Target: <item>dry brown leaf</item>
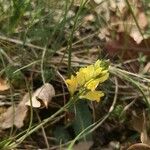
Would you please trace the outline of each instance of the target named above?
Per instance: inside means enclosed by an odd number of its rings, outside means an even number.
[[[129,147],[127,150],[150,150],[150,146],[147,145],[142,143],[139,143],[135,144]]]
[[[91,141],[87,141],[85,142],[81,142],[73,146],[72,150],[89,150],[93,144],[93,142]],[[66,150],[68,148],[62,148],[62,150]]]
[[[74,144],[73,150],[89,150],[90,148],[93,144],[93,142],[91,141],[87,141],[85,142],[81,142],[75,145]]]
[[[144,12],[140,12],[138,16],[138,23],[141,29],[143,29],[147,27],[148,25],[148,20]]]
[[[55,92],[54,88],[51,84],[47,83],[45,83],[45,84],[36,90],[33,94],[31,100],[29,98],[28,101],[24,104],[30,106],[37,108],[47,107],[45,108],[47,108],[49,103],[50,103],[51,100],[54,95],[55,97]],[[31,103],[32,100],[32,105]]]
[[[147,132],[147,123],[146,119],[145,112],[143,112],[143,118],[144,118],[142,131],[141,134],[141,142],[144,144],[146,144],[150,146],[150,138]]]
[[[131,21],[133,25],[132,24],[130,35],[136,42],[138,44],[139,44],[143,41],[142,40],[147,38],[146,35],[141,35],[141,33],[138,28],[136,24],[135,25],[135,21]],[[140,28],[140,31],[141,29],[143,33],[144,29],[148,26],[148,20],[145,14],[145,12],[141,11],[138,7],[137,10],[137,15],[136,13],[137,17],[138,24]]]
[[[134,111],[132,111],[132,115],[131,124],[133,128],[133,129],[139,133],[141,133],[142,132],[143,124],[144,119],[142,114],[140,114],[142,113],[138,114]]]
[[[97,4],[99,4],[103,2],[103,0],[92,0]]]
[[[95,20],[95,16],[92,14],[90,14],[84,17],[84,22],[94,22]]]
[[[130,36],[134,39],[137,44],[140,44],[143,39],[143,37],[140,32],[138,28],[135,26],[133,26],[131,32],[130,31]]]
[[[4,91],[9,89],[10,87],[6,80],[4,80],[0,78],[0,91]]]
[[[97,4],[95,10],[94,8],[95,12],[99,15],[102,15],[105,20],[105,21],[109,22],[108,31],[109,31],[111,36],[112,30],[114,33],[114,29],[117,33],[124,32],[125,32],[133,38],[137,44],[140,44],[143,40],[148,38],[150,36],[145,33],[145,32],[148,25],[148,18],[146,15],[144,10],[142,9],[144,8],[143,4],[138,1],[130,0],[131,5],[133,6],[133,10],[137,20],[139,26],[138,28],[133,17],[129,10],[128,6],[125,0],[116,1],[116,0],[103,1],[99,0],[92,0],[90,1],[94,1],[95,4]],[[146,34],[141,35],[141,32]],[[104,36],[107,38],[107,35]],[[102,29],[101,27],[100,32]],[[105,28],[107,27],[102,27]],[[140,32],[139,30],[140,27]],[[100,38],[101,40],[101,35]]]
[[[25,104],[29,97],[29,94],[26,94],[23,98],[23,100],[17,105],[19,106],[14,107],[16,106],[12,107],[14,106],[9,107],[5,113],[1,114],[0,119],[0,128],[2,129],[6,129],[12,127],[14,125],[18,128],[20,128],[25,124],[23,123],[27,115],[28,108],[29,107],[25,106]]]
[[[142,113],[137,115],[134,111],[134,113],[132,112],[133,113],[132,117],[132,121],[131,122],[133,127],[136,131],[140,133],[141,137],[140,135],[141,141],[142,143],[147,145],[150,146],[150,138],[147,132],[147,127],[149,124],[149,123],[146,118],[145,113],[145,112]]]

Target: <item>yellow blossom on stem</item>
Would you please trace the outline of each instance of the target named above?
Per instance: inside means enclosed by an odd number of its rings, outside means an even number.
[[[71,95],[75,94],[74,93],[77,89],[78,84],[77,79],[76,77],[72,75],[71,78],[72,79],[67,79],[66,82],[68,86],[68,89]]]
[[[87,92],[85,95],[81,95],[80,98],[84,98],[92,101],[96,101],[99,102],[101,97],[105,96],[103,95],[105,94],[101,91],[91,91]]]
[[[69,91],[72,96],[74,95],[75,91],[80,91],[79,98],[84,98],[88,99],[92,101],[100,101],[100,98],[105,95],[104,94],[102,91],[96,91],[97,86],[102,83],[106,80],[108,79],[109,75],[108,71],[108,67],[106,67],[104,66],[104,62],[100,60],[97,60],[95,63],[95,64],[87,66],[87,67],[80,68],[78,72],[77,71],[75,76],[72,75],[71,78],[66,80],[66,85],[67,83],[68,89]]]
[[[100,81],[98,80],[100,79],[91,79],[90,81],[85,84],[85,88],[87,88],[89,90],[94,91],[97,87],[98,86]]]

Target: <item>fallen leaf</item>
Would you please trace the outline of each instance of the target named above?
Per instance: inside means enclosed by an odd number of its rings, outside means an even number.
[[[126,150],[150,150],[150,146],[147,145],[142,143],[138,143],[133,145],[132,145]]]
[[[94,0],[95,3],[98,4],[102,3],[104,1],[102,0]]]
[[[92,14],[88,15],[84,17],[84,22],[94,22],[95,20],[95,16]]]
[[[110,60],[111,58],[113,62],[114,58],[115,57],[116,57],[124,61],[131,59],[137,58],[139,57],[139,53],[143,53],[144,56],[145,54],[148,58],[149,60],[150,56],[150,52],[148,48],[147,48],[145,44],[146,42],[148,46],[150,43],[150,38],[143,40],[142,41],[140,44],[137,44],[130,35],[124,32],[120,32],[116,37],[116,39],[109,41],[104,44],[104,48],[106,52],[109,57]],[[133,66],[138,68],[140,67],[137,67],[141,65],[136,64],[136,66]],[[138,73],[138,70],[137,71]]]
[[[143,29],[147,27],[148,25],[148,20],[144,12],[140,12],[138,15],[138,23],[141,29]]]
[[[150,146],[150,138],[148,134],[147,129],[149,125],[149,119],[146,118],[146,114],[145,114],[146,112],[139,113],[137,114],[134,110],[132,113],[132,117],[131,122],[132,126],[134,129],[135,130],[140,133],[141,137],[141,142],[144,144],[146,144]]]
[[[28,99],[28,101],[24,104],[30,106],[37,108],[39,108],[46,107],[47,109],[49,102],[50,104],[50,102],[52,98],[55,94],[55,92],[54,88],[51,84],[47,83],[45,83],[45,84],[36,90],[33,94],[30,101],[30,99]],[[32,101],[32,105],[31,103]]]
[[[75,145],[74,144],[73,150],[89,150],[90,148],[93,144],[93,142],[91,141],[87,141],[85,142],[81,142]]]
[[[4,91],[9,89],[10,87],[6,80],[4,80],[0,78],[0,91]]]
[[[141,134],[141,142],[144,144],[146,144],[150,146],[150,138],[147,132],[147,123],[146,119],[145,112],[143,112],[143,118],[144,122],[143,120],[143,126]]]
[[[143,129],[143,123],[144,119],[142,114],[140,114],[142,113],[138,114],[134,111],[132,111],[132,116],[131,123],[130,123],[133,129],[139,133],[141,133]]]
[[[135,40],[137,44],[140,44],[143,39],[143,37],[140,32],[138,28],[135,26],[134,26],[131,31],[130,34],[131,37]]]
[[[90,150],[90,149],[93,144],[93,142],[91,141],[88,141],[84,142],[80,142],[77,144],[73,146],[72,150]],[[61,150],[66,150],[68,148],[64,148]]]
[[[25,106],[25,104],[29,97],[29,96],[28,92],[23,98],[21,102],[15,107],[16,106],[12,106],[7,109],[7,111],[2,114],[1,113],[0,120],[0,128],[2,129],[6,129],[12,127],[14,125],[18,128],[20,128],[25,124],[23,123],[27,115],[28,108],[29,107]]]
[[[109,31],[111,36],[109,39],[114,39],[114,33],[118,33],[116,35],[120,33],[120,32],[124,32],[128,34],[132,38],[133,38],[136,43],[139,44],[144,40],[149,38],[149,35],[145,32],[147,32],[148,22],[148,16],[146,16],[146,12],[144,9],[144,5],[139,0],[135,2],[134,0],[130,0],[129,2],[132,7],[133,5],[133,12],[136,17],[136,18],[138,25],[138,27],[134,19],[125,0],[118,0],[120,1],[113,0],[109,1],[95,0],[90,0],[97,6],[93,8],[97,14],[98,15],[103,16],[106,22],[109,22],[109,24],[107,27],[105,26],[99,29],[100,33],[102,29],[105,28],[107,29],[104,29]],[[105,37],[107,41],[108,39],[108,38],[106,34]],[[141,35],[141,33],[142,31],[143,35]],[[99,36],[100,38],[101,40],[101,36]]]

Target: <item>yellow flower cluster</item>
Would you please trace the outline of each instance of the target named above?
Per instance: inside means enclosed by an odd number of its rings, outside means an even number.
[[[95,64],[87,66],[88,67],[80,68],[78,72],[76,72],[76,76],[72,75],[71,78],[66,80],[66,84],[67,84],[69,92],[71,92],[70,93],[72,97],[77,90],[79,91],[79,98],[84,98],[92,101],[96,101],[99,102],[101,97],[105,95],[104,94],[102,91],[96,91],[97,86],[101,83],[108,79],[109,76],[108,69],[107,69],[102,65],[103,63],[103,61],[97,60],[95,63]]]

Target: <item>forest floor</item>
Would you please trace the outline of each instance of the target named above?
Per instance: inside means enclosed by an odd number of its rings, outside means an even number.
[[[22,0],[24,1],[14,0],[10,1],[0,0],[0,149],[38,149],[57,150],[61,149],[76,150],[139,150],[150,149],[150,4],[149,0],[109,0],[105,1],[101,0],[67,0],[63,1],[45,0]],[[107,72],[100,71],[102,77],[98,81],[93,77],[96,72],[91,70],[101,61],[100,67]],[[88,88],[90,95],[83,95],[82,86],[84,83],[84,89]],[[91,77],[93,84],[88,86],[86,79]],[[85,77],[75,79],[84,72]],[[102,97],[94,91],[97,90],[103,95]],[[96,95],[92,95],[93,90]]]

